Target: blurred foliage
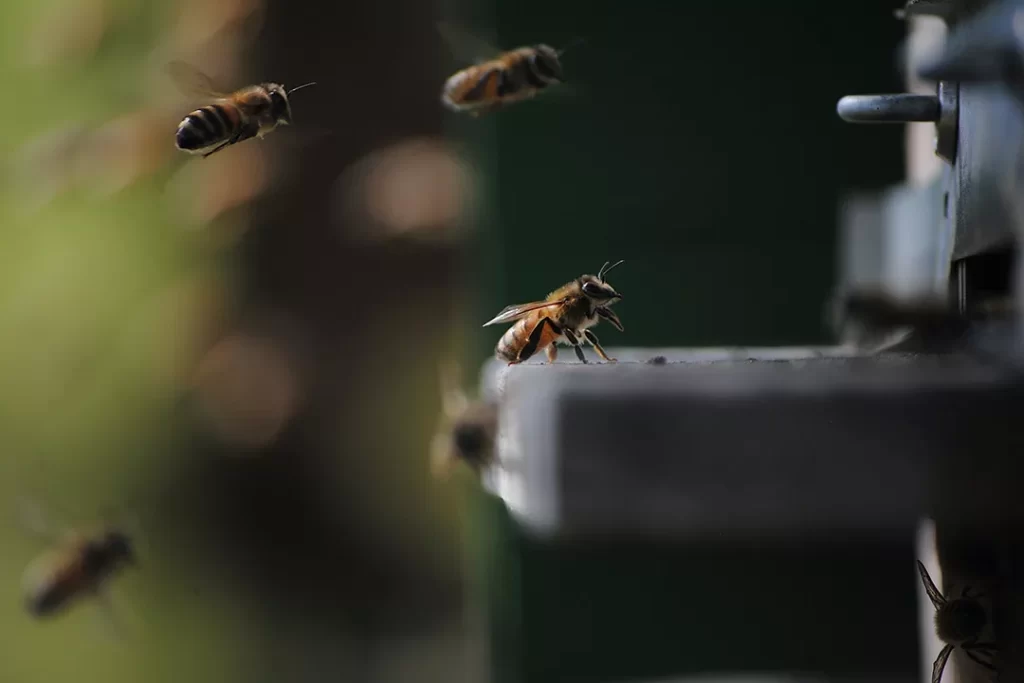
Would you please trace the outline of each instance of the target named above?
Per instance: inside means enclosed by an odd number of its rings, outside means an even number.
[[[202,230],[183,230],[180,198],[166,189],[183,162],[173,148],[174,117],[153,99],[151,52],[164,35],[177,2],[130,0],[14,0],[0,4],[0,75],[9,92],[0,118],[0,159],[4,160],[0,200],[4,248],[0,252],[0,316],[8,333],[0,336],[0,368],[6,384],[0,407],[5,443],[0,571],[0,621],[7,645],[0,672],[3,681],[224,681],[247,669],[245,652],[253,646],[253,631],[240,628],[252,620],[228,576],[210,573],[188,537],[145,514],[185,462],[168,455],[181,452],[173,416],[190,367],[232,298],[230,272]],[[46,546],[20,529],[12,503],[20,495],[30,495],[68,525],[94,521],[105,509],[138,512],[144,521],[140,571],[130,571],[114,585],[117,620],[127,626],[128,638],[116,639],[95,605],[80,605],[50,623],[35,623],[21,610],[20,575],[26,563]]]
[[[311,258],[301,231],[308,228],[336,242],[328,222],[277,219],[270,227],[252,218],[273,216],[263,195],[283,175],[264,144],[250,143],[201,161],[174,150],[173,129],[191,106],[161,73],[171,57],[196,62],[224,83],[245,83],[244,50],[265,20],[262,0],[13,0],[0,5],[0,74],[10,94],[0,120],[0,208],[4,245],[0,255],[0,366],[7,390],[0,397],[0,422],[5,430],[0,519],[0,631],[7,633],[8,655],[0,664],[0,681],[154,681],[407,680],[414,670],[421,681],[458,679],[451,667],[466,645],[458,618],[453,619],[461,560],[457,552],[458,487],[433,486],[428,479],[426,448],[439,406],[436,361],[458,335],[430,305],[451,290],[444,277],[411,297],[404,281],[437,261],[436,252],[394,246],[368,247],[356,261],[394,286],[393,299],[353,303],[340,345],[322,335],[339,313],[335,292],[324,286],[325,311],[312,296],[282,306],[283,293],[262,291],[259,275],[285,273],[284,282],[324,284]],[[111,513],[135,513],[142,521],[141,567],[114,581],[115,619],[128,634],[118,639],[97,604],[82,604],[45,623],[21,610],[20,576],[27,563],[48,544],[20,527],[14,503],[27,495],[69,526],[79,526]],[[273,263],[253,262],[254,244],[272,244],[280,236],[289,247],[270,251]],[[331,179],[355,159],[340,155],[317,170]],[[286,53],[297,42],[279,34],[260,39]],[[396,175],[428,200],[420,173]],[[367,359],[349,368],[353,354]]]

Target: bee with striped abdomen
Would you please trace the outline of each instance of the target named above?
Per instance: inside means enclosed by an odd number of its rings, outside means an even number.
[[[945,666],[955,647],[959,647],[971,660],[989,671],[997,671],[992,663],[980,658],[979,654],[991,657],[997,652],[996,644],[979,642],[980,637],[988,622],[987,614],[977,595],[971,596],[967,587],[962,590],[960,597],[949,599],[938,590],[922,562],[918,561],[917,567],[927,594],[936,611],[934,621],[937,635],[945,644],[933,664],[931,683],[940,683]]]
[[[78,599],[90,596],[102,598],[106,583],[124,568],[136,563],[133,542],[127,533],[119,529],[107,528],[90,534],[72,533],[63,538],[52,551],[39,557],[28,566],[23,577],[23,589],[26,609],[35,617],[44,617],[58,613]]]
[[[478,474],[495,461],[495,446],[498,424],[498,409],[494,403],[481,400],[471,401],[460,388],[458,382],[459,375],[458,368],[452,362],[440,367],[441,390],[443,411],[442,420],[431,444],[431,470],[437,478],[446,478],[460,461]]]
[[[214,101],[189,113],[179,124],[176,134],[176,148],[191,154],[199,154],[206,157],[227,146],[255,137],[262,138],[279,125],[291,125],[292,117],[289,96],[297,90],[316,83],[311,82],[286,91],[282,85],[274,83],[263,83],[242,88],[231,93],[220,92],[209,77],[194,67],[181,62],[171,62],[167,70],[179,88],[186,94],[214,98]]]
[[[134,528],[137,524],[103,524],[89,531],[74,530],[51,519],[48,512],[33,499],[20,495],[17,500],[20,522],[24,531],[51,544],[50,550],[30,561],[22,577],[23,600],[26,610],[34,617],[41,618],[56,615],[81,599],[95,598],[108,617],[108,624],[119,632],[107,589],[110,581],[126,567],[137,565],[135,535],[125,530],[129,526]]]
[[[451,75],[444,84],[441,99],[444,106],[455,112],[465,112],[475,116],[493,111],[509,104],[529,99],[550,87],[564,82],[561,56],[569,47],[557,50],[547,44],[538,44],[501,52],[455,31],[453,27],[441,23],[439,28],[446,39],[454,46],[473,43],[475,47],[474,64]]]
[[[611,362],[616,360],[607,356],[597,337],[589,328],[595,325],[603,318],[620,331],[624,329],[617,315],[609,307],[623,297],[606,282],[606,274],[624,261],[620,261],[610,266],[607,261],[596,275],[583,275],[550,293],[544,301],[513,305],[506,308],[483,326],[516,321],[499,340],[495,351],[498,358],[514,364],[524,361],[540,350],[545,349],[549,362],[555,362],[558,342],[572,345],[579,361],[587,363],[582,348],[583,341],[590,343],[603,360]]]

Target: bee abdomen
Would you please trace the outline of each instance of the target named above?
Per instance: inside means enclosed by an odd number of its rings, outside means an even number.
[[[520,338],[522,325],[520,320],[505,332],[499,340],[496,349],[496,355],[501,359],[510,362],[517,360],[519,352],[523,345],[523,341]]]
[[[25,608],[33,616],[38,617],[49,616],[59,611],[66,606],[79,591],[79,581],[74,577],[57,575],[44,582],[34,590],[28,591],[24,599]]]
[[[219,104],[212,104],[193,111],[184,118],[179,126],[176,135],[176,144],[179,149],[186,150],[192,150],[201,149],[222,140],[229,135],[233,118],[226,110],[224,106]]]
[[[58,611],[67,601],[69,595],[57,590],[49,590],[25,597],[25,608],[32,616],[41,617],[50,615]]]

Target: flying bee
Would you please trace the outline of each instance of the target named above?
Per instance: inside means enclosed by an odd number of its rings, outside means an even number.
[[[104,598],[106,584],[124,568],[137,563],[132,540],[125,531],[114,528],[104,528],[92,533],[71,532],[50,552],[35,559],[26,569],[23,580],[23,590],[26,609],[34,617],[45,617],[59,613],[79,599],[90,596]]]
[[[18,497],[19,517],[24,530],[51,543],[50,549],[29,563],[22,577],[23,600],[26,609],[32,617],[42,618],[58,614],[82,599],[95,598],[110,618],[114,615],[107,588],[111,580],[127,567],[137,565],[135,534],[128,531],[129,524],[104,524],[90,530],[62,530],[34,500],[24,497]],[[111,620],[108,624],[116,626],[116,620]]]
[[[495,445],[498,423],[498,411],[496,405],[488,401],[471,401],[458,386],[458,369],[450,363],[440,367],[440,375],[443,413],[441,423],[431,445],[431,466],[433,474],[439,478],[447,478],[456,464],[462,461],[478,474],[485,467],[493,463],[495,459]]]
[[[199,154],[206,157],[230,145],[255,137],[262,138],[279,125],[291,125],[292,117],[289,96],[297,90],[316,84],[311,82],[286,91],[282,85],[274,83],[263,83],[242,88],[231,93],[221,92],[207,75],[186,63],[173,62],[168,65],[169,75],[186,95],[212,97],[215,101],[191,112],[180,122],[176,134],[176,148],[191,154]]]
[[[526,360],[541,349],[546,350],[548,360],[553,363],[557,356],[557,342],[566,343],[572,346],[581,363],[587,363],[582,348],[583,340],[589,342],[604,361],[615,362],[606,354],[597,337],[589,328],[597,324],[602,318],[609,321],[617,330],[623,331],[623,325],[610,306],[623,298],[606,280],[607,272],[624,262],[620,260],[611,266],[606,261],[596,276],[585,274],[553,291],[542,301],[508,306],[483,326],[516,321],[498,341],[495,351],[496,357],[512,365]]]
[[[945,643],[934,663],[930,683],[939,683],[946,664],[954,648],[959,646],[970,659],[990,671],[996,671],[991,663],[979,658],[978,653],[987,654],[990,658],[998,647],[993,643],[983,643],[977,642],[988,621],[986,611],[980,602],[977,595],[971,596],[967,587],[962,590],[960,597],[951,600],[944,597],[934,584],[923,563],[918,560],[917,565],[925,590],[936,611],[934,619],[937,636]]]
[[[530,99],[552,86],[564,83],[561,55],[580,40],[559,50],[545,44],[526,46],[506,51],[499,51],[458,32],[447,24],[439,24],[442,34],[453,46],[474,44],[475,63],[451,75],[444,84],[441,96],[442,105],[455,112],[468,113],[474,117],[491,112],[512,103]]]

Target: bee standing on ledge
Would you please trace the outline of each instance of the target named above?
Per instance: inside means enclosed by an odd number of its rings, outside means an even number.
[[[292,124],[292,114],[288,97],[297,90],[315,84],[311,82],[286,91],[282,85],[274,83],[263,83],[246,87],[229,94],[220,92],[209,77],[194,67],[181,62],[172,62],[167,66],[170,76],[185,94],[216,98],[214,102],[193,111],[182,120],[176,132],[176,147],[182,151],[207,157],[225,147],[255,137],[262,138],[278,126]]]
[[[565,82],[560,57],[571,45],[559,50],[545,44],[521,47],[500,53],[496,50],[480,43],[445,24],[440,24],[439,29],[448,41],[454,45],[475,43],[476,63],[457,72],[448,78],[443,87],[441,98],[443,105],[452,111],[469,113],[473,117],[494,111],[509,104],[532,98],[548,87]]]
[[[458,368],[454,363],[447,363],[440,368],[440,379],[443,411],[442,420],[431,444],[431,468],[434,475],[440,479],[447,478],[458,463],[463,462],[479,475],[483,468],[493,463],[498,424],[498,410],[496,405],[487,401],[471,401],[458,386]]]
[[[606,261],[596,276],[585,274],[549,294],[544,301],[508,306],[483,326],[517,321],[500,339],[496,347],[496,356],[512,365],[526,360],[539,350],[545,349],[550,363],[556,360],[558,342],[571,344],[580,362],[587,363],[582,348],[583,340],[588,341],[603,360],[611,362],[616,360],[608,357],[595,334],[588,329],[604,318],[620,331],[624,329],[617,315],[609,307],[623,297],[605,281],[608,271],[624,262],[620,260],[610,267]]]
[[[44,617],[58,613],[80,598],[91,596],[103,598],[106,583],[125,567],[136,563],[132,540],[125,532],[111,528],[88,534],[73,533],[64,538],[52,552],[39,557],[29,565],[24,574],[23,583],[25,605],[30,614],[36,617]]]

